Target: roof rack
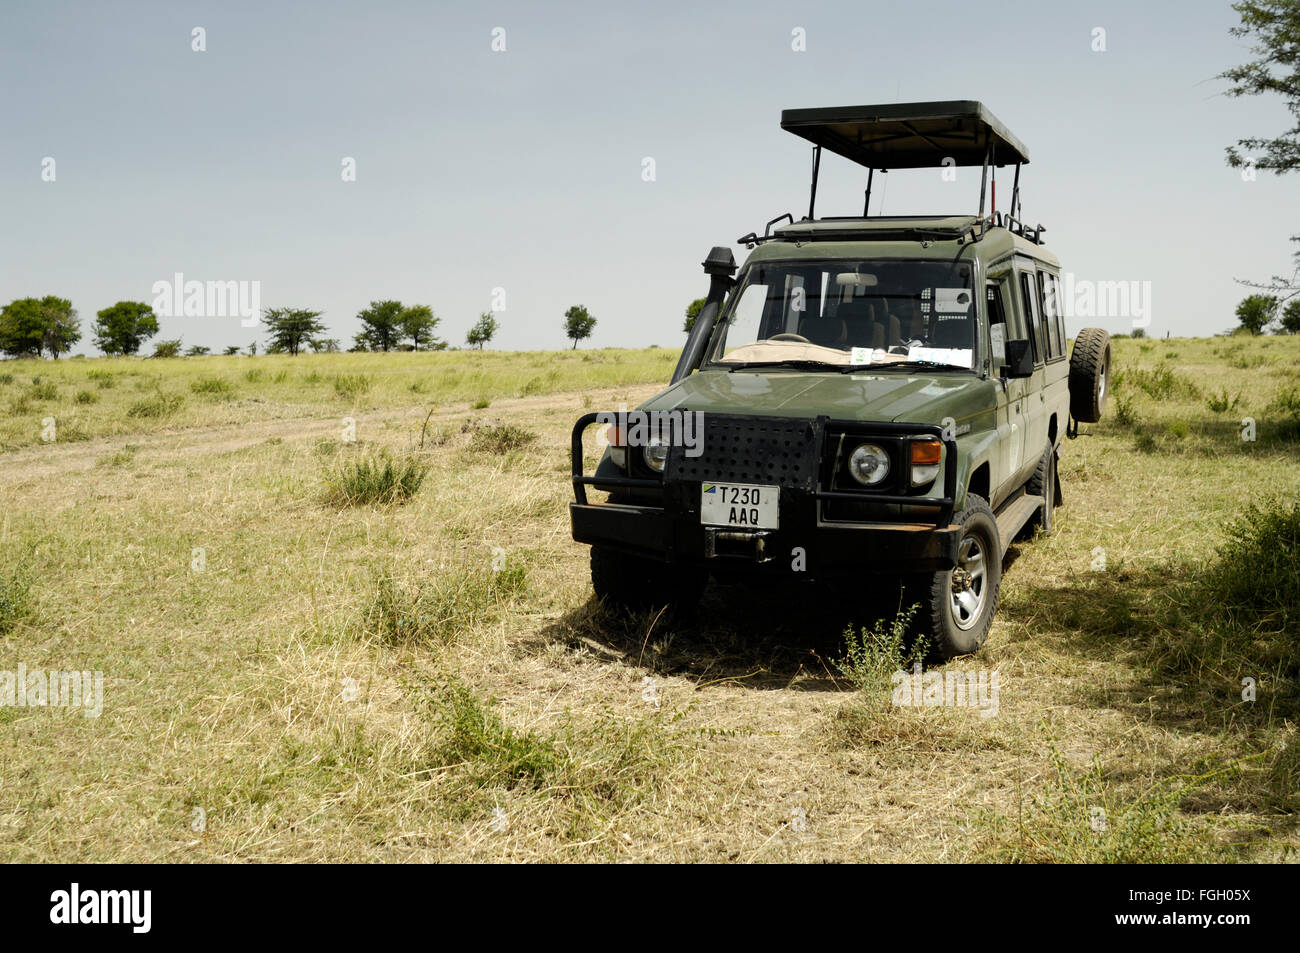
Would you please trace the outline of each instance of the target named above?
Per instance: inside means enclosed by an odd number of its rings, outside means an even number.
[[[991,168],[993,172],[991,213],[996,214],[996,168],[1010,164],[1015,167],[1010,217],[1019,211],[1019,166],[1029,163],[1028,150],[982,103],[975,101],[941,101],[784,110],[782,114],[781,127],[815,144],[807,221],[815,220],[815,204],[822,149],[826,149],[869,169],[862,217],[867,219],[875,170],[954,166],[982,166],[978,221],[984,221],[985,196]]]
[[[991,228],[1000,227],[1034,244],[1043,244],[1042,235],[1047,229],[1041,224],[1032,226],[1003,213],[996,212],[983,218],[967,216],[846,217],[824,217],[816,220],[804,219],[796,222],[789,212],[768,222],[761,237],[753,231],[737,239],[737,243],[752,248],[772,240],[811,242],[822,241],[910,241],[930,242],[939,241],[974,242],[983,238]],[[788,224],[773,231],[771,226],[783,220],[789,220]]]

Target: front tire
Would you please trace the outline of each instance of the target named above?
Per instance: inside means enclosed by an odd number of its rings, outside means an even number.
[[[933,573],[926,581],[928,585],[923,591],[923,622],[928,624],[931,654],[940,661],[976,652],[987,638],[998,603],[1001,573],[1002,545],[995,517],[987,502],[976,495],[967,494],[965,509],[954,516],[954,521],[964,528],[958,548],[958,565],[951,570]]]
[[[595,594],[612,610],[623,613],[653,611],[666,606],[676,615],[688,615],[699,602],[707,582],[707,572],[695,572],[650,559],[599,546],[591,546],[591,578]]]

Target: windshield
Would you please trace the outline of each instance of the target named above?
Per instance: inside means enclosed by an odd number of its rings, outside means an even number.
[[[725,364],[808,363],[848,366],[867,364],[934,364],[973,369],[975,364],[977,326],[971,262],[839,260],[818,262],[764,262],[747,267],[728,305],[726,316],[715,331],[711,359]]]

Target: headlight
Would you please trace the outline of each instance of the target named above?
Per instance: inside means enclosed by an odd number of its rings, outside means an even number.
[[[648,445],[643,448],[643,457],[647,465],[657,473],[663,473],[668,453],[668,446],[656,440],[652,440]]]
[[[890,466],[889,456],[881,446],[865,443],[858,446],[852,453],[848,462],[848,469],[853,478],[863,485],[872,486],[880,484],[889,474]]]

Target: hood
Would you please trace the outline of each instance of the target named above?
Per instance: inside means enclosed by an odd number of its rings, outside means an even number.
[[[808,418],[824,415],[836,419],[891,421],[940,425],[946,416],[958,421],[995,409],[996,399],[993,383],[961,372],[888,371],[874,372],[868,370],[847,374],[775,369],[730,371],[711,369],[694,373],[641,405],[642,410],[683,409],[702,412],[750,414]]]

